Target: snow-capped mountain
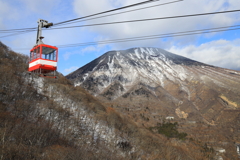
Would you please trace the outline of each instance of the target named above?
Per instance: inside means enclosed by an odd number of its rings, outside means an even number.
[[[239,94],[240,96],[240,82],[240,72],[221,68],[205,64],[180,56],[174,54],[158,48],[133,48],[122,51],[110,51],[67,76],[67,78],[73,81],[75,86],[81,86],[87,90],[93,95],[106,102],[110,102],[121,111],[127,110],[131,110],[135,113],[141,112],[144,107],[150,108],[151,112],[148,115],[149,122],[154,121],[154,117],[171,115],[178,118],[183,118],[203,120],[212,123],[217,120],[221,110],[226,108],[237,109],[240,105]],[[210,115],[213,110],[217,111]]]
[[[124,93],[135,84],[142,83],[147,84],[153,87],[160,86],[165,87],[165,80],[170,80],[175,82],[182,81],[186,80],[189,75],[189,73],[184,66],[206,66],[206,65],[168,52],[161,49],[155,48],[134,48],[124,51],[112,51],[108,52],[102,56],[74,72],[68,75],[67,78],[74,80],[75,87],[81,85],[95,95],[101,94],[109,85],[115,82],[119,82],[122,94]]]

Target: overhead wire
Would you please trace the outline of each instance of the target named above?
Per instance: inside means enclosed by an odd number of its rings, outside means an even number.
[[[1,38],[7,37],[14,36],[27,33],[37,31],[35,30],[29,30],[25,31],[21,31],[11,34],[10,34],[3,36],[0,37]]]
[[[60,48],[78,47],[81,46],[95,45],[104,44],[119,43],[123,42],[138,41],[154,39],[165,38],[173,37],[186,36],[201,34],[206,34],[219,32],[228,31],[239,30],[240,28],[224,29],[219,29],[222,28],[226,28],[224,27],[220,27],[220,28],[216,30],[212,30],[206,29],[202,30],[204,32],[200,32],[201,30],[197,31],[193,31],[179,32],[175,33],[163,34],[151,36],[145,36],[133,38],[119,39],[115,40],[99,41],[95,42],[91,42],[79,44],[61,45],[56,45]],[[239,24],[238,26],[240,26]]]
[[[71,28],[75,28],[88,27],[93,26],[110,25],[114,24],[129,23],[138,22],[151,21],[167,19],[169,19],[183,18],[190,17],[203,16],[207,15],[222,14],[227,13],[240,12],[240,10],[231,10],[227,11],[213,12],[212,12],[196,14],[182,15],[178,16],[162,17],[154,18],[144,19],[130,20],[126,21],[110,22],[105,23],[91,24],[85,25],[73,26],[61,27],[55,28],[51,28],[48,30],[64,29]]]
[[[62,47],[67,47],[80,46],[98,44],[116,43],[134,41],[153,39],[160,38],[164,38],[171,37],[192,35],[197,34],[201,34],[218,32],[227,31],[238,30],[239,28],[225,29],[230,27],[228,26],[228,27],[223,27],[208,29],[189,31],[180,32],[164,34],[136,37],[127,38],[111,40],[102,41],[94,42],[90,42],[73,44],[63,45],[59,45],[60,49]],[[86,27],[104,25],[127,23],[138,22],[149,21],[167,19],[168,19],[191,17],[209,15],[228,13],[239,12],[240,10],[230,10],[228,11],[212,12],[196,14],[182,15],[178,16],[162,17],[146,19],[129,20],[127,21],[112,22],[84,25],[74,26],[51,28],[47,30],[59,29],[63,29],[81,27]],[[58,25],[69,24],[74,22],[75,21],[82,19],[81,21],[84,21],[94,19],[101,18],[109,16],[131,12],[138,10],[154,7],[157,6],[152,6],[141,8],[136,9],[119,13],[112,14],[83,20],[85,18],[114,11],[131,7],[138,5],[154,2],[160,0],[148,0],[150,1],[146,1],[139,3],[123,7],[107,11],[98,13],[91,15],[74,19],[57,23],[55,24]],[[24,28],[22,29],[0,30],[0,32],[8,33],[10,32],[14,32],[14,34],[2,36],[1,38],[14,35],[28,33],[36,30],[36,28]],[[157,5],[162,5],[179,2],[183,0],[177,0],[179,1],[175,1]],[[235,25],[237,26],[230,26],[231,27],[236,27],[240,25]]]
[[[64,29],[68,28],[85,27],[92,26],[107,25],[111,24],[128,23],[137,22],[148,21],[164,19],[180,18],[198,16],[207,15],[218,14],[234,12],[239,12],[240,10],[232,10],[228,11],[214,12],[198,14],[185,15],[177,16],[165,17],[146,19],[142,19],[126,21],[114,22],[103,23],[97,24],[93,24],[76,26],[72,26],[55,28],[50,28],[50,30],[53,29]],[[60,24],[69,22],[81,19],[88,17],[105,13],[112,11],[123,9],[142,4],[144,4],[152,2],[158,1],[160,0],[148,0],[150,1],[146,1],[139,3],[123,7],[112,10],[107,11],[87,16],[74,19],[57,23],[55,24]],[[16,29],[4,30],[0,30],[0,32],[4,32],[5,33],[10,32],[14,32],[18,33],[21,32],[21,34],[31,32],[36,30],[36,28],[24,28],[22,29]],[[120,14],[133,11],[140,10],[140,9],[135,9],[137,10],[127,11],[126,12],[111,14],[113,15]],[[106,16],[97,17],[93,19],[100,18],[108,16],[112,16],[110,15],[104,15]],[[13,33],[12,35],[8,35],[0,37],[1,38],[14,35]],[[167,4],[178,2],[179,1],[173,1],[175,2],[164,3]],[[144,8],[140,8],[143,9],[149,8],[150,7],[146,7]],[[159,5],[163,5],[165,4],[161,4]],[[181,1],[183,0],[178,0]],[[152,7],[154,6],[149,6]],[[92,19],[87,19],[90,20]]]
[[[92,42],[78,43],[74,44],[58,45],[57,46],[57,47],[62,48],[76,47],[92,45],[106,44],[117,43],[127,42],[134,41],[139,41],[152,39],[165,38],[173,37],[186,36],[200,34],[214,33],[218,32],[227,31],[239,30],[240,28],[233,28],[236,27],[240,27],[240,25],[236,25],[232,26],[229,26],[212,28],[195,30],[189,31],[176,32],[170,33],[153,35],[143,36],[134,37],[118,39],[108,40]]]
[[[147,19],[130,20],[128,21],[111,22],[106,23],[92,24],[87,25],[71,26],[65,27],[53,28],[47,29],[49,30],[62,29],[81,27],[87,27],[94,26],[107,25],[114,24],[127,23],[138,22],[149,21],[165,19],[181,18],[190,17],[199,16],[208,15],[219,14],[228,13],[239,12],[240,10],[229,10],[229,11],[213,12],[197,14],[183,15],[179,16],[163,17]],[[26,33],[34,31],[34,29],[30,30],[32,28],[29,28],[29,30],[24,31],[20,31],[18,32]],[[8,35],[0,37],[1,38],[9,36],[13,36],[15,34],[10,34],[12,35]]]
[[[1,30],[0,31],[1,32],[5,33],[12,32],[19,32],[28,30],[37,29],[37,27],[33,27],[31,28],[27,28],[15,29]]]
[[[151,6],[140,8],[126,11],[122,12],[115,13],[102,16],[91,18],[80,20],[79,20],[75,22],[71,22],[66,24],[62,24],[63,25],[74,24],[72,23],[77,23],[81,22],[86,21],[97,19],[107,17],[121,14],[126,13],[132,12],[140,10],[147,9],[160,6],[165,5],[171,4],[183,1],[185,0],[176,0],[178,1],[173,1],[165,3],[163,3]],[[61,23],[60,25],[58,26],[61,26]]]
[[[199,16],[210,15],[219,14],[228,13],[239,12],[240,10],[229,10],[229,11],[213,12],[197,14],[183,15],[179,16],[163,17],[147,19],[142,19],[126,21],[112,22],[105,23],[93,24],[86,25],[74,26],[63,27],[55,28],[51,28],[47,30],[50,30],[63,29],[81,27],[88,27],[93,26],[108,25],[115,24],[126,23],[139,22],[148,21],[157,20],[168,19],[179,18],[192,17]],[[31,32],[35,30],[28,30],[26,31],[21,31],[20,30],[21,34]],[[12,36],[16,34],[10,34],[12,35],[8,35],[0,37],[1,38],[9,36]]]
[[[64,23],[72,22],[73,21],[86,18],[89,17],[93,17],[93,16],[102,14],[111,12],[119,10],[128,8],[133,7],[140,5],[141,5],[154,2],[158,1],[160,0],[149,0],[147,1],[146,1],[130,5],[122,7],[116,9],[110,10],[103,12],[98,13],[91,15],[70,20],[61,22],[54,24],[55,25],[65,25]],[[14,32],[14,34],[11,34],[3,36],[0,37],[1,38],[12,36],[13,36],[26,33],[32,32],[37,30],[37,27],[33,27],[35,28],[30,28],[14,29],[4,30],[0,30],[0,33],[9,33]],[[96,19],[101,18],[106,16],[101,16],[103,17],[97,17],[93,19]],[[157,6],[164,5],[165,5],[165,4],[161,4]],[[136,11],[139,10],[141,9],[136,9]],[[86,21],[91,19],[86,19],[88,20],[83,20]],[[116,13],[119,14],[123,14],[121,13]],[[112,16],[110,15],[105,15],[108,16]],[[184,0],[180,0],[178,1],[182,1]],[[169,4],[171,3],[166,3]],[[143,9],[145,8],[140,8]],[[130,12],[132,11],[127,11]],[[148,6],[147,8],[149,8]]]
[[[59,23],[55,23],[54,25],[58,25],[74,21],[81,19],[83,19],[94,16],[102,14],[111,12],[120,10],[128,8],[133,7],[140,5],[141,5],[154,2],[158,1],[160,0],[148,0],[146,1],[145,1],[137,3],[122,7],[106,11],[90,15],[82,17],[69,20],[60,22]],[[28,28],[16,29],[0,30],[0,33],[16,32],[21,32],[30,31],[28,30],[32,31],[33,29],[37,29],[37,27],[32,27],[34,28]]]
[[[128,23],[137,22],[148,21],[157,20],[166,19],[181,18],[190,17],[199,16],[208,15],[219,14],[228,13],[239,12],[240,10],[229,10],[229,11],[213,12],[197,14],[185,15],[178,16],[164,17],[155,18],[147,19],[143,19],[127,21],[111,22],[106,23],[92,24],[87,25],[73,26],[63,27],[55,28],[51,28],[47,30],[61,29],[74,28],[79,27],[77,28],[82,27],[88,27],[92,26],[109,25],[113,24]],[[14,34],[10,35],[8,35],[6,36],[0,37],[1,38],[9,36],[13,36]],[[28,30],[30,31],[26,31],[25,33],[27,32],[31,32],[35,30]]]
[[[78,20],[87,18],[98,15],[107,13],[116,11],[128,8],[137,6],[149,3],[152,3],[160,0],[148,0],[146,1],[142,1],[144,2],[137,3],[122,7],[106,11],[97,13],[95,14],[90,15],[82,17],[69,20],[53,24],[56,25],[54,26],[59,25],[65,23],[66,23]]]

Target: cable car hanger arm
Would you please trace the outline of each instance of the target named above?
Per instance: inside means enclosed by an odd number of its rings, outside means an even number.
[[[36,45],[43,44],[44,44],[42,41],[42,39],[45,37],[42,37],[42,28],[48,28],[54,25],[52,24],[54,23],[48,23],[48,21],[41,19],[39,19],[38,22],[38,27],[37,34]]]

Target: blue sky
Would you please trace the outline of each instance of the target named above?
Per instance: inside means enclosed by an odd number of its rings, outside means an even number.
[[[173,53],[177,54],[199,61],[221,67],[240,70],[240,31],[235,31],[216,33],[161,39],[102,45],[76,47],[72,48],[59,48],[59,57],[58,70],[65,75],[88,63],[108,51],[113,50],[122,50],[135,47],[155,47],[162,48]],[[43,32],[44,39],[44,43],[55,46],[67,44],[90,42],[101,40],[114,39],[138,36],[150,35],[200,29],[227,26],[240,24],[240,12],[235,13],[214,15],[189,18],[184,18],[124,24],[79,28],[59,30],[47,30]],[[88,15],[140,2],[145,0],[51,0],[0,0],[0,30],[8,29],[37,27],[37,20],[40,18],[55,23]],[[127,20],[171,16],[178,15],[191,14],[229,10],[240,9],[240,0],[183,0],[185,1],[135,12],[118,15],[95,20],[72,24],[73,25],[78,25]],[[36,37],[36,31],[31,33],[2,38],[0,40],[12,49],[17,52],[25,54],[29,54],[29,50],[35,45]],[[159,2],[155,2],[141,7],[173,1],[174,0],[160,0]],[[21,50],[21,48],[27,48],[27,50]],[[0,36],[5,36],[1,32]]]

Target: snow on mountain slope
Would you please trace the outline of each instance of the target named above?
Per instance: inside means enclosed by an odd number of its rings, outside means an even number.
[[[181,131],[186,132],[189,138],[195,139],[206,144],[211,142],[211,146],[220,146],[227,149],[227,158],[236,153],[235,146],[236,142],[239,142],[239,128],[237,124],[240,118],[240,72],[208,65],[180,56],[173,54],[158,48],[133,48],[122,51],[110,51],[67,76],[76,86],[80,86],[84,88],[97,98],[106,106],[110,106],[133,121],[140,127],[150,128],[163,123],[167,117],[174,117],[174,122],[181,124]],[[225,144],[230,144],[227,146],[223,146],[221,142]]]
[[[114,82],[118,80],[125,90],[122,93],[126,92],[133,85],[139,83],[151,84],[152,87],[155,87],[159,85],[163,87],[165,85],[164,81],[168,79],[174,82],[182,81],[186,80],[189,76],[189,72],[184,67],[184,65],[201,65],[206,66],[206,65],[183,57],[172,54],[161,49],[153,48],[135,48],[124,51],[115,51],[109,52],[67,76],[67,78],[74,80],[75,87],[80,85],[89,90],[96,96],[104,91],[104,89]]]
[[[214,81],[214,83],[224,87],[224,85],[220,82],[226,79],[229,81],[238,81],[238,74],[233,75],[233,72],[225,70],[208,65],[185,58],[168,52],[161,49],[155,48],[135,48],[124,51],[112,51],[107,53],[72,73],[66,76],[67,78],[73,80],[75,86],[82,86],[96,96],[104,92],[105,89],[115,82],[119,82],[120,87],[122,91],[115,98],[125,93],[135,84],[143,83],[148,85],[152,87],[160,86],[165,88],[167,80],[177,84],[181,86],[184,91],[188,92],[189,88],[187,87],[186,81],[190,81],[195,79],[200,79],[204,81]],[[219,76],[224,79],[215,79]],[[225,76],[221,76],[222,74]],[[227,88],[230,86],[226,86]]]
[[[139,116],[142,107],[151,106],[158,106],[158,108],[152,109],[154,113],[163,116],[172,115],[181,118],[199,119],[209,121],[216,121],[222,109],[233,108],[230,104],[225,101],[221,96],[225,96],[228,100],[237,104],[237,108],[240,107],[240,102],[239,98],[240,92],[240,72],[221,68],[205,64],[180,56],[174,54],[158,48],[134,48],[122,51],[110,51],[65,77],[73,81],[75,86],[81,86],[87,90],[93,95],[102,100],[112,102],[121,107],[117,109],[124,111],[123,106],[127,106],[127,110],[132,109],[134,112],[139,106]],[[155,116],[154,117],[152,112],[148,123],[152,123]],[[216,112],[211,113],[214,109]]]

